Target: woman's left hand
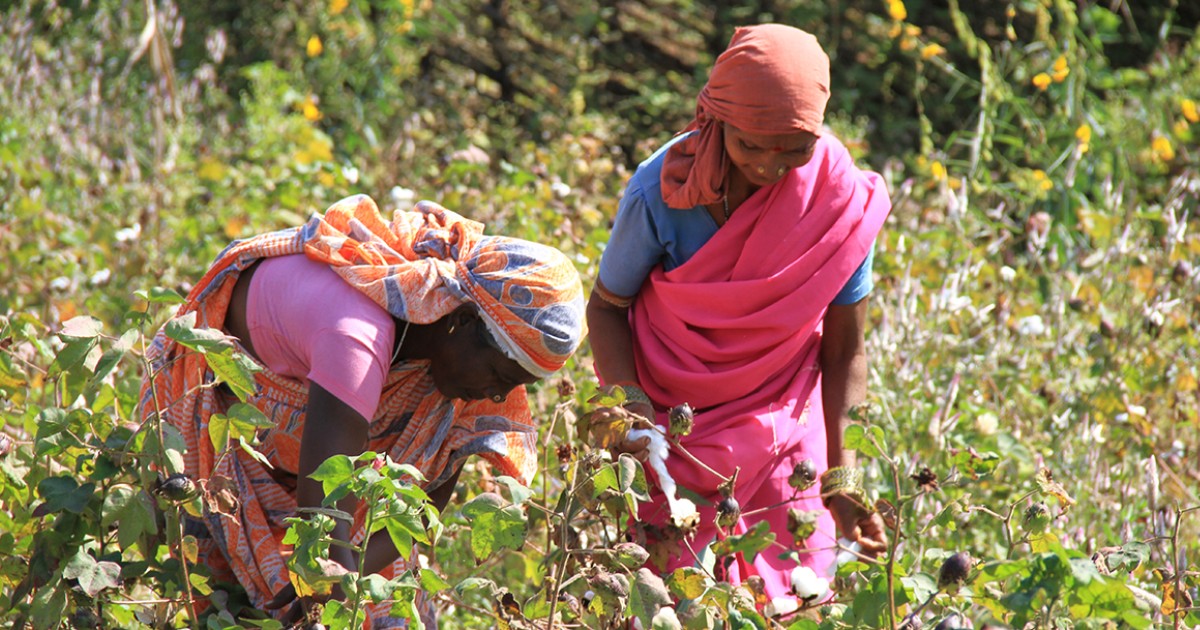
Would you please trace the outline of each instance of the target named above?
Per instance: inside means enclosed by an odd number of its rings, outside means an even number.
[[[888,539],[883,519],[877,511],[868,511],[856,501],[844,495],[832,495],[828,506],[840,534],[847,539],[860,545],[862,554],[874,558],[888,549]]]

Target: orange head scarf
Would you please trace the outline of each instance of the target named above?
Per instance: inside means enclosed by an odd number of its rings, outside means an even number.
[[[829,59],[813,35],[780,23],[737,28],[727,49],[718,58],[697,100],[696,115],[683,133],[695,130],[695,134],[674,144],[665,157],[661,178],[662,196],[669,207],[688,208],[721,201],[728,167],[723,141],[722,123],[728,123],[748,133],[770,135],[806,131],[820,136],[824,112],[830,93]]]

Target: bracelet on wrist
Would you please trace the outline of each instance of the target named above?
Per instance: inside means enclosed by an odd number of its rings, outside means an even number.
[[[868,511],[875,511],[865,492],[864,474],[861,469],[838,466],[827,470],[820,478],[822,502],[827,508],[833,496],[840,495],[852,500]]]
[[[621,387],[625,395],[625,399],[621,406],[624,407],[633,404],[642,403],[653,407],[651,399],[641,387],[634,383],[616,383],[615,385]]]

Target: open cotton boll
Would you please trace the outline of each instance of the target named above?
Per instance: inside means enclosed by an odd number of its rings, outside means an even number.
[[[764,607],[763,612],[766,617],[774,617],[787,615],[799,609],[799,604],[795,597],[785,596],[783,597],[775,597]]]
[[[826,573],[830,575],[834,575],[839,567],[847,563],[858,559],[858,555],[863,550],[859,543],[851,541],[845,538],[839,538],[838,542],[839,550],[833,562]]]
[[[818,576],[811,567],[800,566],[792,571],[791,578],[792,591],[798,597],[804,600],[822,601],[829,592],[829,580]]]
[[[627,432],[626,440],[633,441],[646,437],[650,437],[650,443],[647,448],[648,452],[648,463],[657,475],[660,487],[667,498],[672,519],[678,523],[696,514],[697,510],[695,505],[690,499],[676,497],[677,486],[675,481],[668,471],[665,463],[669,455],[669,443],[661,429],[656,427],[648,429],[632,429]]]

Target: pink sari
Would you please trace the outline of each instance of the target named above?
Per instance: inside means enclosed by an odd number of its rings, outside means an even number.
[[[891,208],[881,176],[856,168],[847,150],[832,136],[819,139],[812,161],[749,198],[730,219],[689,261],[668,273],[657,267],[642,289],[630,312],[639,383],[661,408],[687,402],[697,409],[695,431],[682,441],[688,451],[725,476],[740,466],[735,494],[743,512],[777,506],[736,523],[734,533],[744,533],[761,519],[769,523],[778,543],[749,562],[739,556],[728,575],[736,582],[755,574],[763,577],[768,598],[788,595],[794,563],[777,558],[787,548],[797,548],[803,564],[826,576],[834,558],[835,529],[813,486],[798,500],[781,505],[794,494],[786,480],[795,464],[810,458],[820,473],[828,467],[818,359],[824,315],[830,303],[864,259]],[[716,506],[718,478],[678,454],[668,460],[668,468],[679,486],[695,492]],[[788,508],[823,511],[816,534],[794,545],[786,525]],[[698,551],[716,535],[712,505],[700,508],[701,526],[690,546]],[[663,523],[668,515],[660,493],[643,506],[641,517],[652,523]],[[682,548],[665,569],[694,564],[692,554]],[[666,425],[665,412],[657,420]]]

